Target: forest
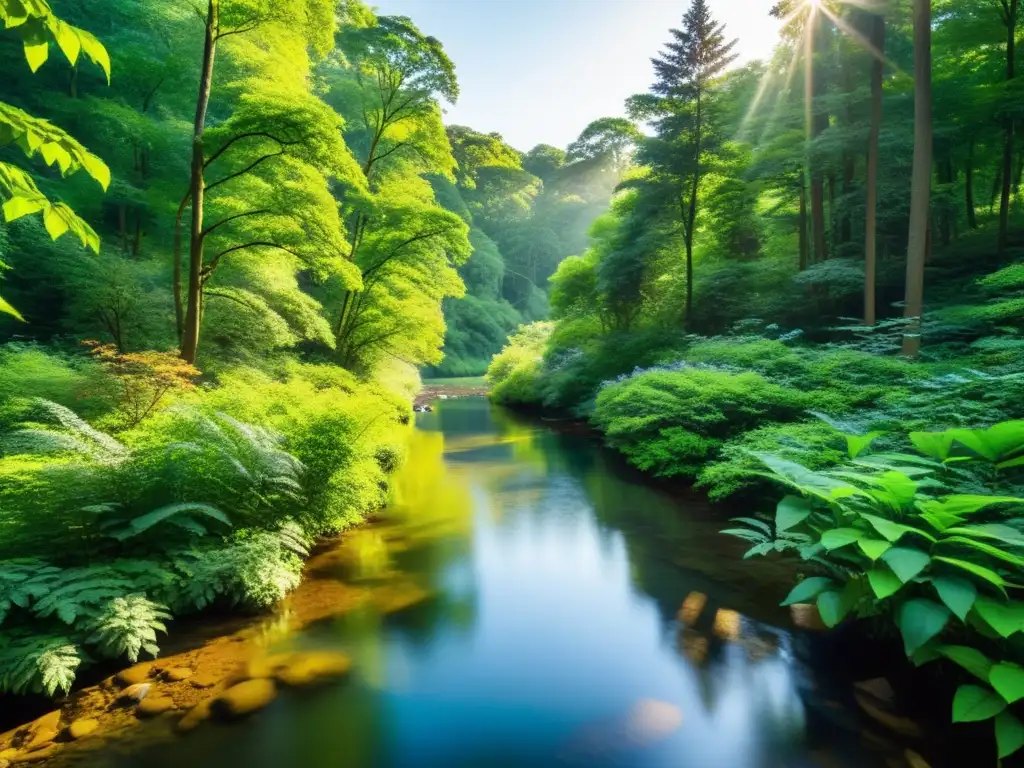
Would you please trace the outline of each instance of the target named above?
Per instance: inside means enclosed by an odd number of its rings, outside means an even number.
[[[726,533],[751,544],[747,556],[791,557],[797,579],[784,604],[813,604],[827,627],[858,618],[882,635],[897,636],[915,667],[931,662],[956,680],[952,721],[985,724],[1001,759],[1024,747],[1024,362],[1024,100],[1016,70],[1020,0],[782,0],[771,11],[783,30],[771,60],[737,64],[738,45],[707,0],[690,0],[654,58],[650,89],[626,99],[621,116],[597,116],[568,147],[513,148],[500,134],[446,122],[444,108],[460,98],[456,62],[410,18],[382,14],[359,0],[0,0],[0,98],[0,694],[63,695],[90,666],[155,657],[172,619],[214,608],[259,612],[295,588],[313,544],[361,523],[387,503],[392,475],[406,454],[420,377],[487,376],[496,405],[588,424],[634,466],[662,482],[695,486],[719,505]]]

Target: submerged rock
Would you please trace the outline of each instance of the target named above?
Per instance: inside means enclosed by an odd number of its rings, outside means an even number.
[[[164,696],[148,696],[140,702],[136,711],[137,716],[141,718],[155,717],[176,708],[172,698]]]
[[[340,653],[328,651],[297,653],[290,660],[275,671],[274,678],[282,684],[294,687],[305,687],[344,677],[350,670],[351,662],[348,656]]]
[[[196,705],[183,716],[177,723],[176,728],[180,733],[185,733],[193,730],[212,716],[212,706],[214,699],[212,698],[203,701]]]
[[[273,701],[276,696],[276,686],[271,679],[259,678],[246,681],[238,684],[221,693],[212,703],[212,712],[225,719],[235,719],[247,716],[263,708]]]
[[[176,667],[165,670],[162,675],[163,679],[170,682],[178,682],[186,680],[193,676],[193,672],[191,669],[184,667]]]
[[[20,764],[41,762],[54,756],[58,749],[56,744],[51,743],[47,746],[30,752],[17,754],[8,761],[12,764]]]
[[[128,687],[142,683],[150,678],[153,670],[153,663],[142,663],[121,671],[114,678],[115,682],[122,687]]]
[[[81,718],[74,721],[68,726],[67,731],[68,737],[72,740],[78,740],[87,737],[98,729],[99,725],[98,719],[90,718]]]
[[[215,686],[220,680],[219,676],[212,674],[199,674],[189,678],[190,685],[196,688],[201,689],[209,688]]]
[[[31,722],[25,730],[25,734],[21,748],[21,752],[33,752],[48,746],[57,737],[60,728],[61,710],[55,710]],[[16,756],[12,761],[20,759]]]

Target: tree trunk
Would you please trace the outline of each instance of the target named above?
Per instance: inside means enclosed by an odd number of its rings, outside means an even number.
[[[806,185],[804,174],[801,172],[799,195],[799,267],[800,271],[804,271],[808,266],[809,253],[807,203]]]
[[[975,205],[974,194],[974,151],[975,143],[972,136],[969,145],[966,167],[965,194],[965,202],[968,225],[972,229],[978,229]]]
[[[828,249],[825,216],[824,173],[811,157],[811,213],[813,234],[814,262],[817,263],[828,259]],[[821,111],[819,99],[824,93],[824,81],[817,69],[816,57],[811,56],[806,64],[811,82],[810,91],[812,100],[810,105],[812,133],[812,141],[820,135],[829,125],[828,114]],[[808,38],[814,40],[815,48],[821,39],[822,14],[816,14],[816,27]]]
[[[877,223],[877,187],[880,125],[882,116],[882,104],[884,67],[885,21],[883,16],[876,14],[872,17],[871,42],[875,55],[872,62],[871,83],[871,113],[867,165],[867,193],[865,235],[865,263],[864,318],[865,325],[872,326],[876,321]]]
[[[142,213],[140,209],[135,209],[135,229],[132,247],[132,256],[137,257],[140,255],[143,232],[141,223]]]
[[[197,98],[193,132],[190,188],[191,208],[189,277],[187,292],[187,305],[181,342],[181,357],[190,364],[195,363],[198,348],[201,319],[201,304],[203,257],[203,207],[205,158],[202,137],[212,85],[213,66],[216,46],[217,0],[209,0],[206,20],[202,70]]]
[[[943,247],[950,246],[952,235],[952,211],[948,201],[944,194],[943,205],[940,214],[939,223],[940,241]],[[954,180],[953,175],[953,165],[951,159],[947,156],[939,165],[939,181],[943,186],[947,187],[953,184]]]
[[[119,237],[121,244],[121,249],[123,253],[128,253],[127,222],[127,208],[126,204],[122,203],[118,207],[118,217]]]
[[[172,288],[174,300],[176,327],[176,337],[180,347],[184,330],[184,308],[182,300],[182,222],[185,209],[190,199],[190,191],[183,198],[176,213],[172,251]]]
[[[999,255],[1005,254],[1008,242],[1009,208],[1012,185],[1014,132],[1014,120],[1008,116],[1005,121],[1004,149],[1003,153],[998,245]],[[1006,81],[1012,80],[1015,75],[1015,39],[1017,15],[1019,0],[1008,0],[1004,5],[1006,16],[1004,20],[1007,30],[1006,53]]]
[[[915,132],[910,219],[906,280],[905,317],[907,321],[904,332],[902,348],[903,354],[910,357],[918,357],[921,344],[921,317],[923,313],[924,271],[928,242],[932,152],[931,38],[931,0],[914,0],[914,16]]]

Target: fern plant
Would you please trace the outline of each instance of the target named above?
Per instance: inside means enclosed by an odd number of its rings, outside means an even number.
[[[65,636],[5,632],[0,635],[0,690],[17,694],[28,693],[44,693],[52,697],[57,691],[67,693],[73,683],[77,669],[83,661],[80,649]]]
[[[86,642],[96,647],[101,655],[114,659],[126,656],[133,662],[137,661],[141,650],[155,658],[159,654],[156,632],[167,632],[165,622],[173,618],[166,607],[149,599],[141,594],[132,594],[122,597],[116,597],[107,601],[82,625],[87,634]]]

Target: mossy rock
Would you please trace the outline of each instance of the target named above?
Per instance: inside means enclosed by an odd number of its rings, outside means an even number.
[[[347,675],[351,667],[351,660],[347,655],[329,651],[315,651],[294,654],[288,663],[275,670],[274,679],[284,685],[294,687],[306,687],[342,678]]]
[[[150,678],[153,670],[153,663],[142,663],[121,671],[114,678],[115,682],[122,687],[127,687],[142,683]]]
[[[68,737],[72,740],[78,740],[87,737],[97,730],[99,726],[98,720],[91,718],[81,718],[74,721],[68,726],[67,731]]]
[[[158,716],[176,708],[172,699],[165,696],[148,696],[141,701],[136,710],[136,715],[141,718],[148,718]]]
[[[273,680],[261,678],[242,682],[222,692],[212,703],[212,712],[221,719],[232,720],[248,716],[270,704],[276,696],[276,687]]]
[[[212,706],[214,699],[210,698],[200,702],[187,712],[177,723],[176,728],[180,733],[185,733],[193,730],[212,716]]]

